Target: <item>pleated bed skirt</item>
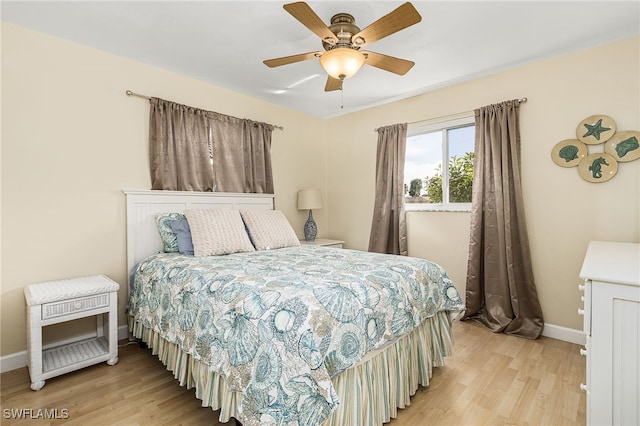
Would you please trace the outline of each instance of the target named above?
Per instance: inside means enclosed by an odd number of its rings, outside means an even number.
[[[398,410],[410,405],[410,397],[414,395],[420,385],[428,387],[433,367],[444,366],[444,357],[449,356],[452,348],[451,329],[452,322],[447,312],[439,312],[408,334],[401,337],[392,344],[367,356],[363,361],[339,374],[331,380],[341,402],[325,422],[325,426],[359,425],[366,426],[380,425],[397,416]],[[224,377],[210,370],[209,366],[196,360],[177,345],[166,340],[157,333],[129,317],[129,328],[133,335],[147,344],[183,387],[188,389],[195,388],[196,397],[202,401],[202,406],[211,408],[215,411],[220,410],[219,420],[226,423],[232,417],[237,418],[237,410],[243,393],[228,390]]]

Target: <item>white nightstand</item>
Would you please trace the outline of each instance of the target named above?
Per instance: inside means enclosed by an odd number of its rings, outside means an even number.
[[[104,275],[93,276],[27,285],[24,290],[27,306],[28,363],[31,380],[31,390],[40,390],[47,379],[105,361],[110,365],[118,363],[117,330],[117,292],[120,285]],[[97,328],[96,337],[42,350],[42,327],[90,316],[97,316]],[[104,313],[108,314],[108,322],[103,321]]]
[[[338,248],[343,248],[344,241],[339,240],[327,239],[320,239],[316,238],[313,242],[309,242],[303,239],[301,240],[301,244],[312,245],[317,245]]]

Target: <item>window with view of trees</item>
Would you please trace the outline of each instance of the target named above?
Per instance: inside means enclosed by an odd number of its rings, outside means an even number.
[[[406,148],[404,182],[406,210],[470,210],[471,205],[475,132],[474,117],[465,118],[415,129],[408,135]]]

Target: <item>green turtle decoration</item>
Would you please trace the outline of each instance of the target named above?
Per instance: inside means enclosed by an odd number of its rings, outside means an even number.
[[[605,152],[611,155],[619,162],[628,162],[636,160],[640,157],[640,132],[634,131],[622,131],[615,134],[610,140],[605,143]]]
[[[624,140],[617,145],[615,149],[619,157],[623,157],[629,152],[640,148],[640,144],[638,143],[638,139],[634,136],[630,138],[625,140]]]

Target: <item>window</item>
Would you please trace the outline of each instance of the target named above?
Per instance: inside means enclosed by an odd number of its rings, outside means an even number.
[[[405,162],[404,182],[406,210],[428,210],[469,211],[471,207],[471,198],[475,133],[474,116],[410,129],[407,139]],[[441,167],[444,163],[448,167]]]

